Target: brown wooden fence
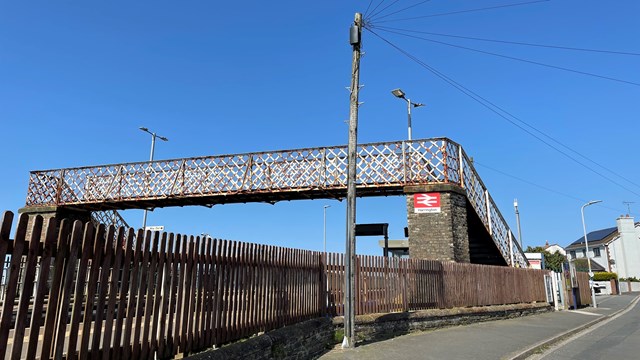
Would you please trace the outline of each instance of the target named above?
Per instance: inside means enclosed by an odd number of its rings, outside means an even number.
[[[180,235],[109,228],[64,220],[58,224],[55,218],[45,225],[40,216],[33,218],[33,239],[26,239],[28,215],[20,215],[13,240],[8,239],[14,214],[5,211],[0,226],[0,260],[9,255],[9,266],[2,279],[3,289],[0,318],[0,354],[6,354],[6,358],[54,358],[129,359],[170,358],[179,353],[188,353],[223,344],[276,328],[324,315],[341,315],[343,311],[344,279],[344,258],[342,254],[324,254],[317,252]],[[541,301],[545,301],[543,271],[420,260],[359,256],[356,277],[358,314]]]
[[[147,232],[144,241],[142,233],[118,231],[100,226],[95,230],[91,224],[72,223],[63,220],[57,233],[55,219],[48,224],[45,239],[40,239],[43,218],[35,217],[33,239],[26,241],[25,236],[28,217],[21,214],[13,242],[8,237],[13,214],[6,212],[2,220],[0,238],[0,259],[11,253],[11,258],[0,318],[0,354],[7,354],[7,358],[61,358],[65,354],[81,358],[149,359],[155,354],[160,358],[169,358],[178,353],[187,353],[236,340],[261,332],[320,316],[324,313],[324,280],[321,253],[205,238]],[[25,273],[18,270],[25,256],[27,265]],[[35,273],[38,262],[40,271]]]
[[[548,271],[538,270],[414,259],[387,258],[376,256],[358,256],[356,270],[356,314],[364,314],[439,308],[447,308],[537,302],[546,302],[544,275]],[[327,275],[330,285],[329,311],[335,315],[343,315],[344,277],[344,261],[343,254],[329,254]]]
[[[577,286],[574,290],[570,286],[566,291],[566,296],[569,300],[568,305],[575,308],[574,293],[575,290],[575,300],[577,300],[578,308],[592,304],[591,289],[589,285],[589,274],[585,272],[581,272],[575,271]]]

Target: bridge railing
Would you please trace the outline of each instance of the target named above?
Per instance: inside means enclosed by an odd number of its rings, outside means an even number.
[[[247,201],[246,195],[254,196],[252,201],[267,201],[260,197],[278,195],[282,199],[299,197],[303,194],[312,198],[345,196],[347,187],[347,146],[326,147],[200,157],[38,171],[31,172],[26,206],[65,206],[84,207],[91,210],[100,209],[158,207],[194,203],[212,204]],[[526,266],[526,260],[514,237],[468,157],[460,145],[446,138],[418,139],[417,140],[360,144],[357,151],[357,171],[356,186],[358,195],[401,194],[404,186],[437,183],[457,184],[466,190],[470,202],[506,260],[510,263],[512,254],[516,263]]]
[[[525,268],[528,264],[523,251],[488,191],[475,169],[473,163],[459,144],[458,146],[458,159],[462,173],[461,177],[462,181],[459,185],[466,189],[468,199],[493,239],[504,258],[510,264],[517,264]]]

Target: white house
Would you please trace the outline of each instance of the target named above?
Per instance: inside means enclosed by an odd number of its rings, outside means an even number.
[[[594,231],[587,234],[588,246],[588,251],[585,247],[584,236],[582,236],[565,248],[569,261],[586,257],[587,251],[591,260],[593,272],[602,271],[616,272],[620,278],[635,277],[640,279],[640,223],[634,223],[634,219],[627,215],[616,219],[617,227],[608,228]]]
[[[640,223],[634,223],[633,217],[621,217],[617,219],[618,231],[618,235],[607,244],[609,250],[610,260],[610,267],[611,271],[616,272],[620,278],[624,278],[633,277],[640,278]]]
[[[544,247],[546,251],[552,254],[559,253],[565,256],[566,256],[566,252],[564,248],[557,244],[555,244],[549,245],[548,241],[547,241]]]

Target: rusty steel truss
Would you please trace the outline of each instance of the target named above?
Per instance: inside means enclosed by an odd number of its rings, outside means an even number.
[[[347,146],[326,147],[201,157],[50,170],[31,172],[26,207],[66,206],[100,212],[124,209],[195,205],[213,206],[217,204],[251,202],[275,202],[285,200],[329,198],[344,198],[347,191]],[[434,138],[420,140],[359,144],[356,178],[357,196],[401,195],[405,186],[440,183],[456,184],[465,189],[470,202],[509,264],[512,251],[515,263],[526,266],[527,262],[511,231],[461,146],[447,138]]]

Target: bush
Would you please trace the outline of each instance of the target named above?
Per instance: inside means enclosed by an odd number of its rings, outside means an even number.
[[[596,281],[607,281],[613,279],[617,279],[618,277],[616,273],[610,272],[595,272],[594,275],[593,280]]]
[[[621,278],[620,281],[639,282],[640,282],[640,279],[638,279],[635,277],[629,277],[627,278]]]

